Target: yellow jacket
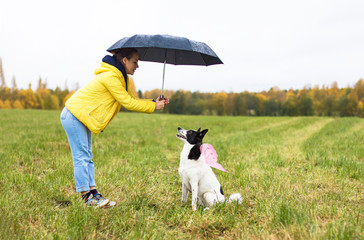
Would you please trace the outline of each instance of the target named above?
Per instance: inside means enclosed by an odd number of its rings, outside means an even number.
[[[150,100],[137,99],[134,84],[132,79],[128,76],[128,91],[126,91],[124,78],[121,72],[115,67],[102,61],[101,67],[95,70],[95,78],[85,86],[72,95],[65,105],[69,111],[91,131],[96,134],[105,129],[120,110],[121,106],[122,106],[131,111],[150,113],[154,112],[156,103]]]

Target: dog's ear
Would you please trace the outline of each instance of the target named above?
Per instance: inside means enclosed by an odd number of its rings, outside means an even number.
[[[197,133],[199,133],[201,129],[200,127],[197,131]]]
[[[205,129],[199,133],[199,137],[202,139],[208,131],[208,129]]]

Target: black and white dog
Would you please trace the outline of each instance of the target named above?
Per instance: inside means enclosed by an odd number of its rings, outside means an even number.
[[[178,170],[182,181],[182,204],[186,203],[189,191],[192,193],[192,208],[195,212],[197,208],[197,203],[200,203],[207,209],[217,203],[220,203],[225,201],[223,190],[219,182],[210,166],[225,171],[220,164],[217,163],[217,154],[210,144],[202,144],[202,141],[208,129],[202,131],[198,130],[188,130],[178,127],[178,132],[177,137],[184,142],[184,146],[180,155],[180,165]],[[229,197],[228,202],[235,201],[241,203],[242,199],[240,193],[234,193]],[[204,150],[205,145],[207,145],[207,150]]]

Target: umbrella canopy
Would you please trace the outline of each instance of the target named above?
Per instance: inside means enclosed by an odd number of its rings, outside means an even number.
[[[125,48],[136,48],[139,55],[139,60],[144,61],[167,63],[177,65],[202,65],[207,66],[215,64],[221,64],[223,63],[212,49],[206,44],[202,42],[193,41],[183,37],[179,37],[168,35],[133,35],[135,36],[122,38],[110,47],[107,51],[112,52],[118,49]]]
[[[212,49],[206,44],[202,42],[193,41],[186,38],[168,35],[135,35],[131,37],[126,37],[121,39],[106,50],[113,54],[116,50],[124,48],[135,48],[138,52],[139,60],[144,61],[157,62],[164,63],[163,71],[162,92],[161,97],[163,97],[163,93],[165,72],[165,64],[184,65],[200,65],[207,66],[217,64],[223,64],[223,63]]]

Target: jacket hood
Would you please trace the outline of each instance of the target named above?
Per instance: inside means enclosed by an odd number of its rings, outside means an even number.
[[[106,55],[102,60],[101,67],[101,68],[96,69],[95,72],[96,75],[100,73],[106,72],[111,70],[115,72],[119,75],[121,72],[121,74],[124,78],[125,82],[126,90],[128,89],[127,78],[127,74],[125,68],[121,63],[121,62],[117,60],[115,56]]]

